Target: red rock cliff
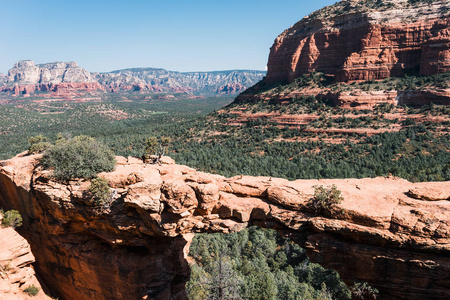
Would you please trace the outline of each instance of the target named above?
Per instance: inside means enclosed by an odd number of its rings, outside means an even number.
[[[303,180],[291,181],[273,178],[240,176],[229,178],[198,172],[188,167],[173,164],[143,165],[139,160],[119,158],[115,172],[99,175],[109,179],[113,198],[110,206],[93,207],[84,193],[90,183],[85,181],[74,181],[65,185],[52,181],[49,173],[36,165],[36,155],[28,156],[21,155],[0,163],[0,205],[6,209],[17,208],[24,217],[23,231],[36,258],[36,268],[49,287],[62,299],[181,299],[186,299],[184,287],[189,275],[189,268],[184,256],[190,233],[203,232],[234,232],[251,225],[273,228],[288,236],[305,248],[311,260],[337,270],[345,281],[350,283],[357,279],[368,282],[379,290],[384,299],[450,299],[450,283],[447,278],[450,271],[450,182],[432,183],[413,183],[396,178],[329,180]],[[345,200],[326,215],[316,216],[306,204],[312,196],[316,184],[327,185],[336,184],[343,194]]]
[[[30,246],[25,239],[21,236],[12,228],[3,228],[0,225],[0,299],[5,300],[28,300],[32,299],[39,300],[50,300],[51,298],[44,293],[37,278],[36,278],[34,269],[32,265],[35,261],[33,254],[31,252]],[[40,289],[37,295],[33,297],[24,292],[24,289],[33,285]]]
[[[370,80],[402,75],[406,72],[419,72],[425,76],[450,71],[450,37],[449,33],[450,23],[449,15],[450,9],[450,1],[433,1],[430,5],[424,1],[418,1],[394,0],[370,1],[344,0],[336,4],[313,13],[279,35],[271,48],[268,64],[268,71],[265,81],[271,83],[282,81],[291,81],[303,74],[318,71],[335,76],[336,81]]]

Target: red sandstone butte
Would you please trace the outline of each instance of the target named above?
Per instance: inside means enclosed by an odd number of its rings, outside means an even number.
[[[431,75],[450,71],[450,50],[449,19],[450,1],[434,1],[430,4],[420,1],[411,6],[407,0],[395,0],[393,1],[377,1],[383,5],[377,8],[366,7],[367,1],[341,1],[333,6],[327,7],[303,19],[277,37],[271,49],[268,64],[268,71],[265,82],[270,83],[285,81],[291,82],[302,74],[318,71],[331,75],[339,82],[362,80],[374,80],[403,75],[408,72],[418,72],[424,75]]]

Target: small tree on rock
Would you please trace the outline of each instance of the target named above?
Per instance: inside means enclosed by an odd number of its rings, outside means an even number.
[[[317,215],[324,212],[328,212],[336,205],[340,203],[345,199],[341,196],[341,191],[337,189],[336,185],[333,184],[331,187],[325,187],[321,185],[316,185],[312,187],[315,189],[314,196],[311,200],[310,204],[315,211],[316,216]]]
[[[147,139],[145,143],[145,149],[142,158],[144,162],[148,162],[153,157],[152,163],[160,163],[161,159],[161,157],[165,155],[169,147],[171,142],[171,138],[169,137],[162,137],[158,140],[156,137],[152,136]]]
[[[44,151],[50,147],[51,145],[46,137],[42,135],[36,135],[38,136],[29,137],[28,139],[29,145],[30,145],[28,149],[29,153],[39,153]]]
[[[89,187],[89,191],[92,197],[94,204],[99,205],[103,205],[107,203],[108,199],[111,195],[110,189],[108,184],[108,180],[103,178],[97,177],[92,180],[90,185]]]
[[[21,226],[22,224],[22,218],[20,214],[17,210],[8,210],[10,211],[6,211],[3,215],[2,223],[2,227],[11,227],[16,228]]]

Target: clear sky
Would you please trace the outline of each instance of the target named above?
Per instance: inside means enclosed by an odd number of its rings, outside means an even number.
[[[30,59],[38,63],[61,61],[76,61],[82,67],[92,72],[102,72],[131,67],[158,67],[176,71],[203,71],[241,69],[265,70],[270,47],[277,35],[313,11],[336,2],[336,0],[161,0],[1,0],[0,5],[0,72],[5,73],[19,60]]]

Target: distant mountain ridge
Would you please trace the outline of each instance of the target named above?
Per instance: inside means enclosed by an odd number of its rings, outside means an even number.
[[[166,89],[173,90],[183,90],[187,92],[219,93],[225,86],[232,84],[238,84],[240,88],[236,92],[241,92],[247,88],[255,84],[265,76],[265,72],[252,70],[234,70],[222,71],[200,72],[179,72],[156,68],[128,68],[130,69],[117,70],[105,73],[93,73],[96,80],[104,86],[113,90],[117,88],[122,89],[128,89],[130,84],[145,88],[158,87],[162,90]]]
[[[1,92],[11,92],[16,95],[35,93],[35,91],[51,91],[57,89],[60,84],[69,84],[75,88],[79,85],[88,83],[92,89],[113,92],[128,91],[171,92],[211,94],[232,94],[241,92],[260,81],[265,75],[266,71],[246,70],[237,70],[202,72],[181,72],[171,71],[159,68],[130,68],[102,73],[90,72],[78,66],[76,62],[60,62],[41,64],[36,64],[30,60],[24,60],[16,63],[7,75],[0,75]]]

